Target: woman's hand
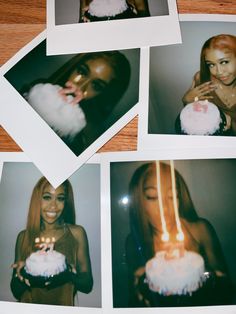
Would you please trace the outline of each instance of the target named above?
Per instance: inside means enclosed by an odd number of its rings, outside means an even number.
[[[209,81],[195,87],[191,87],[184,95],[182,100],[185,105],[189,103],[190,103],[194,102],[197,97],[198,99],[199,100],[203,100],[207,99],[208,100],[213,98],[213,96],[207,95],[211,92],[213,91],[218,87],[211,81]]]
[[[75,105],[79,103],[86,95],[72,82],[71,81],[67,81],[65,85],[65,87],[61,88],[58,93],[62,97],[65,102],[68,102],[68,96],[71,95],[73,96],[73,99],[69,102],[71,105]]]
[[[139,267],[134,273],[134,293],[139,302],[144,304],[145,306],[150,307],[150,301],[146,298],[145,297],[144,291],[142,291],[144,287],[145,271],[145,267]]]
[[[25,283],[26,285],[30,287],[30,283],[28,279],[23,277],[21,273],[21,272],[25,265],[25,262],[23,261],[19,261],[15,263],[10,266],[15,270],[15,277],[19,279],[20,281]]]

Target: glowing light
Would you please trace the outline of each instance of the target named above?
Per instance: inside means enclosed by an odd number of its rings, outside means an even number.
[[[178,233],[176,237],[177,238],[179,234],[181,238],[183,236],[183,232],[181,226],[178,209],[177,200],[176,190],[175,175],[174,162],[175,161],[171,160],[170,161],[171,174],[172,186],[173,203],[175,216],[177,231],[178,229]],[[180,240],[178,241],[182,241],[184,240]]]
[[[158,161],[156,161],[156,169],[157,187],[157,191],[158,201],[160,213],[161,222],[162,226],[163,234],[164,235],[168,234],[169,237],[169,235],[167,231],[166,223],[164,215],[164,212],[162,200],[161,186],[160,169],[160,162]],[[165,241],[164,239],[163,241]]]
[[[169,240],[169,234],[170,233],[166,232],[162,234],[161,238],[163,242],[168,242]]]
[[[179,241],[183,241],[184,240],[184,236],[183,232],[178,232],[176,236],[176,239]]]
[[[80,74],[76,76],[73,80],[74,83],[77,83],[81,80],[82,76],[81,74]]]
[[[124,196],[123,198],[122,196],[121,202],[123,205],[127,205],[129,203],[129,199],[128,196]]]

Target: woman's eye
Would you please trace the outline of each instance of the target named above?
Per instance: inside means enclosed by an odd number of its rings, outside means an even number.
[[[86,67],[84,66],[79,66],[77,69],[77,74],[81,74],[82,76],[86,76],[88,73],[88,71]]]
[[[215,65],[211,63],[207,63],[208,68],[213,68],[214,66]]]
[[[149,195],[145,194],[145,198],[148,200],[157,200],[158,198],[158,196],[156,195]]]
[[[42,199],[47,201],[50,200],[51,200],[51,196],[49,195],[44,195],[43,194]]]
[[[93,90],[97,92],[98,93],[102,92],[103,91],[105,87],[104,84],[100,83],[102,82],[97,81],[93,81],[92,84],[92,86]]]
[[[225,65],[229,63],[229,61],[228,60],[224,60],[220,62],[222,63],[220,64]]]
[[[60,202],[64,202],[65,201],[65,197],[64,196],[60,196],[56,199]]]

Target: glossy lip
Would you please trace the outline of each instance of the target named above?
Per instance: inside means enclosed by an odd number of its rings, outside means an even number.
[[[222,77],[218,77],[218,81],[219,80],[223,82],[230,81],[231,83],[231,76],[220,76]]]

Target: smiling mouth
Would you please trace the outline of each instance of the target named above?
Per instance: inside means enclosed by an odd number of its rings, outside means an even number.
[[[46,215],[51,218],[55,218],[57,214],[56,212],[48,212],[47,210]]]

